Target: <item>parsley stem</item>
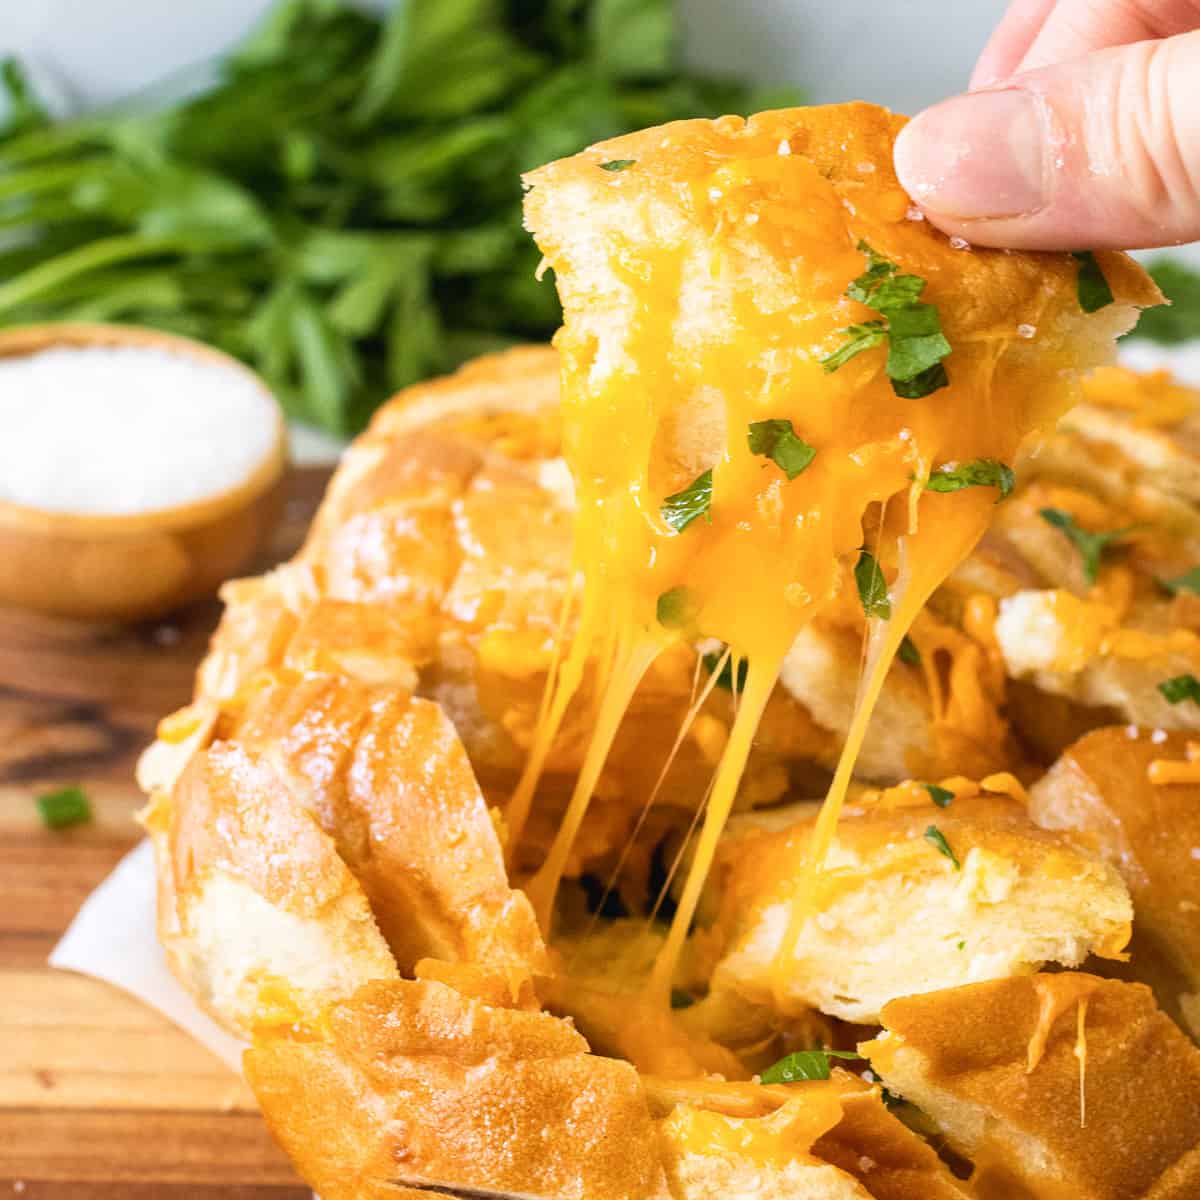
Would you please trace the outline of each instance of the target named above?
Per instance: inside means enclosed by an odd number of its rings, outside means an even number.
[[[170,237],[153,238],[139,232],[102,239],[47,260],[0,286],[0,313],[12,309],[74,277],[113,263],[170,252],[180,247],[182,239]]]

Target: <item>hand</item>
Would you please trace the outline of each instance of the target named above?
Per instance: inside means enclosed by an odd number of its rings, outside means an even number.
[[[969,92],[920,113],[899,135],[894,158],[901,182],[936,226],[973,243],[1016,248],[1070,250],[1164,246],[1200,238],[1200,0],[1015,0],[978,61]]]

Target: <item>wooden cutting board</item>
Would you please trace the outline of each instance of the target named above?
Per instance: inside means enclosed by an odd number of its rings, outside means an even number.
[[[161,716],[189,699],[195,669],[220,611],[215,600],[163,622],[132,629],[82,629],[0,610],[0,1199],[49,1200],[308,1200],[310,1196],[270,1138],[246,1086],[206,1050],[141,1002],[100,981],[48,968],[46,957],[84,899],[141,836],[131,817],[143,801],[133,781],[133,765]],[[289,479],[285,517],[263,565],[289,557],[298,546],[328,479],[327,469],[295,470]],[[56,833],[42,827],[33,796],[63,784],[82,784],[96,812],[92,824]]]

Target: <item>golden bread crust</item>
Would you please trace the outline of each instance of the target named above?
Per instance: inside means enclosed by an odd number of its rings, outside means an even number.
[[[1189,1194],[1182,1187],[1200,1188],[1200,1052],[1155,1005],[1150,991],[1139,985],[1074,974],[1007,979],[893,1001],[883,1012],[884,1035],[860,1047],[889,1087],[915,1102],[937,1121],[954,1148],[976,1160],[975,1190],[985,1200],[1024,1194],[1085,1200],[1137,1200]],[[1052,1014],[1040,1058],[1034,1051],[1045,996],[1050,996]],[[1084,1063],[1077,1057],[1080,999],[1086,999]]]
[[[396,1194],[384,1182],[398,1174],[589,1200],[668,1200],[650,1114],[637,1074],[628,1064],[590,1056],[586,1042],[565,1023],[545,1014],[491,1008],[435,982],[402,982],[368,988],[328,1012],[320,1029],[298,1033],[286,1027],[263,1032],[245,1058],[246,1071],[274,1134],[325,1200],[364,1200]]]
[[[1076,742],[1030,792],[1030,816],[1045,828],[1078,831],[1093,837],[1102,855],[1122,873],[1133,899],[1137,916],[1131,971],[1148,983],[1155,983],[1162,1006],[1184,1020],[1194,1037],[1200,1038],[1200,881],[1195,849],[1200,843],[1200,782],[1156,785],[1148,778],[1152,762],[1163,761],[1182,764],[1187,761],[1188,739],[1178,734],[1165,735],[1123,726],[1095,731]],[[1147,961],[1148,977],[1138,974],[1144,957]],[[1164,967],[1170,973],[1166,979],[1153,977]]]
[[[886,1109],[879,1090],[839,1067],[831,1072],[841,1092],[842,1119],[814,1144],[813,1153],[859,1179],[875,1200],[969,1200],[971,1193],[967,1186],[955,1178],[927,1141],[917,1135]]]

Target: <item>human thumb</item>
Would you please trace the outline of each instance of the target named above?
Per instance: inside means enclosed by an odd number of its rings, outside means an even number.
[[[894,150],[899,180],[936,226],[976,244],[1028,249],[1135,248],[1175,244],[1200,238],[1200,30],[1172,38],[1118,47],[1013,77],[1000,86],[951,98],[920,114],[902,130]]]

